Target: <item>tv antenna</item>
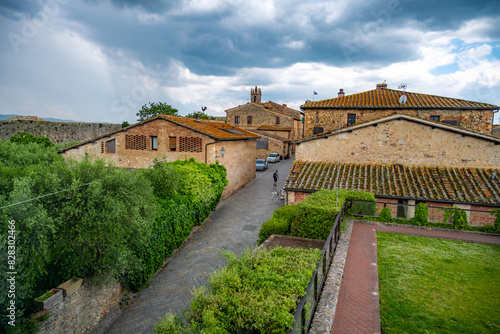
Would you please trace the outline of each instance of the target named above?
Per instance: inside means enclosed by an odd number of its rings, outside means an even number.
[[[404,92],[403,95],[400,96],[399,101],[400,104],[403,105],[407,102],[407,96],[405,95],[405,91],[407,87],[407,85],[403,83],[401,83],[398,87],[398,89],[403,89]]]

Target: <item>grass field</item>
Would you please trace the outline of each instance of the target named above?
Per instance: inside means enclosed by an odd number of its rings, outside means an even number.
[[[500,246],[477,244],[446,240],[377,232],[381,321],[382,333],[500,333]]]

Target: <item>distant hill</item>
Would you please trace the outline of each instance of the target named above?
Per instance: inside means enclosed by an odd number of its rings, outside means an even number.
[[[81,122],[83,121],[66,120],[54,118],[46,118],[42,117],[45,121],[58,122]],[[11,114],[6,115],[0,114],[0,120],[5,120],[12,117],[16,116],[20,116],[19,115]]]

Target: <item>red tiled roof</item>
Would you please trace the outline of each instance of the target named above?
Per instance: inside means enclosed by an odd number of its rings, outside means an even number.
[[[350,132],[363,128],[376,125],[381,123],[394,121],[397,120],[404,120],[417,123],[436,128],[452,132],[459,133],[464,136],[469,136],[493,142],[496,144],[500,144],[498,138],[492,135],[487,135],[473,130],[460,128],[456,126],[437,121],[427,120],[412,116],[405,115],[398,112],[391,113],[392,114],[372,120],[361,122],[351,125],[344,126],[341,129],[325,133],[316,134],[306,138],[295,140],[294,142],[298,144],[309,141],[336,135],[339,133]]]
[[[284,116],[291,117],[296,120],[301,120],[303,112],[293,109],[281,104],[276,103],[272,101],[267,101],[269,102],[257,103],[253,102],[249,102],[246,104],[227,109],[226,112],[231,111],[235,111],[241,108],[245,108],[252,107],[257,108],[263,111],[270,111]]]
[[[207,120],[201,120],[198,122],[193,118],[178,116],[161,115],[151,119],[152,120],[159,118],[167,119],[172,122],[189,128],[200,132],[215,139],[224,140],[247,139],[258,138],[258,136],[241,128],[229,124],[221,121]]]
[[[297,120],[301,120],[302,112],[288,107],[285,105],[279,104],[272,101],[269,101],[267,102],[262,103],[263,106],[270,109],[274,111],[293,118]]]
[[[253,139],[259,138],[259,136],[243,129],[220,121],[206,120],[201,120],[198,123],[195,119],[179,116],[159,115],[154,117],[108,133],[91,139],[70,147],[65,148],[59,151],[60,153],[95,141],[105,137],[110,137],[115,134],[152,121],[162,119],[190,129],[196,132],[199,132],[215,139],[222,140],[230,140]]]
[[[442,201],[449,201],[465,203],[495,204],[500,205],[500,169],[461,168],[368,164],[344,164],[295,161],[285,183],[285,189],[309,192],[324,189],[335,189],[337,174],[339,184],[341,189],[366,191],[378,196],[409,198]]]
[[[281,127],[270,125],[262,125],[257,128],[258,130],[273,131],[288,131],[286,132],[292,131],[292,128],[290,127]]]
[[[307,103],[301,106],[302,109],[315,108],[325,108],[354,109],[358,108],[379,109],[405,109],[418,108],[422,109],[429,108],[452,109],[476,109],[495,110],[500,108],[500,107],[486,103],[476,102],[459,99],[416,93],[406,92],[384,88],[378,88],[373,90],[335,98]],[[403,106],[398,102],[403,93],[407,97],[407,101]]]
[[[290,142],[292,141],[289,139],[284,138],[273,134],[268,133],[268,132],[255,129],[254,130],[250,130],[250,131],[259,135],[267,137],[276,139],[281,141],[285,143]]]

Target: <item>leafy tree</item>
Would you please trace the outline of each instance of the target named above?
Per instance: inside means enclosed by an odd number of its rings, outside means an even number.
[[[11,135],[10,141],[12,142],[25,144],[30,143],[34,143],[41,144],[47,147],[53,145],[53,144],[48,138],[44,137],[37,137],[25,132],[19,132],[12,136]]]
[[[130,125],[127,121],[123,121],[125,122],[122,122],[122,128],[126,127]]]
[[[207,113],[201,112],[193,112],[186,115],[186,117],[191,118],[196,118],[196,114],[198,113],[200,117],[200,119],[214,120],[215,118],[212,116],[205,114]]]
[[[169,115],[178,116],[178,110],[174,108],[170,105],[165,103],[160,102],[156,103],[153,102],[148,105],[144,105],[140,111],[135,115],[139,117],[137,121],[143,121],[158,115]]]

